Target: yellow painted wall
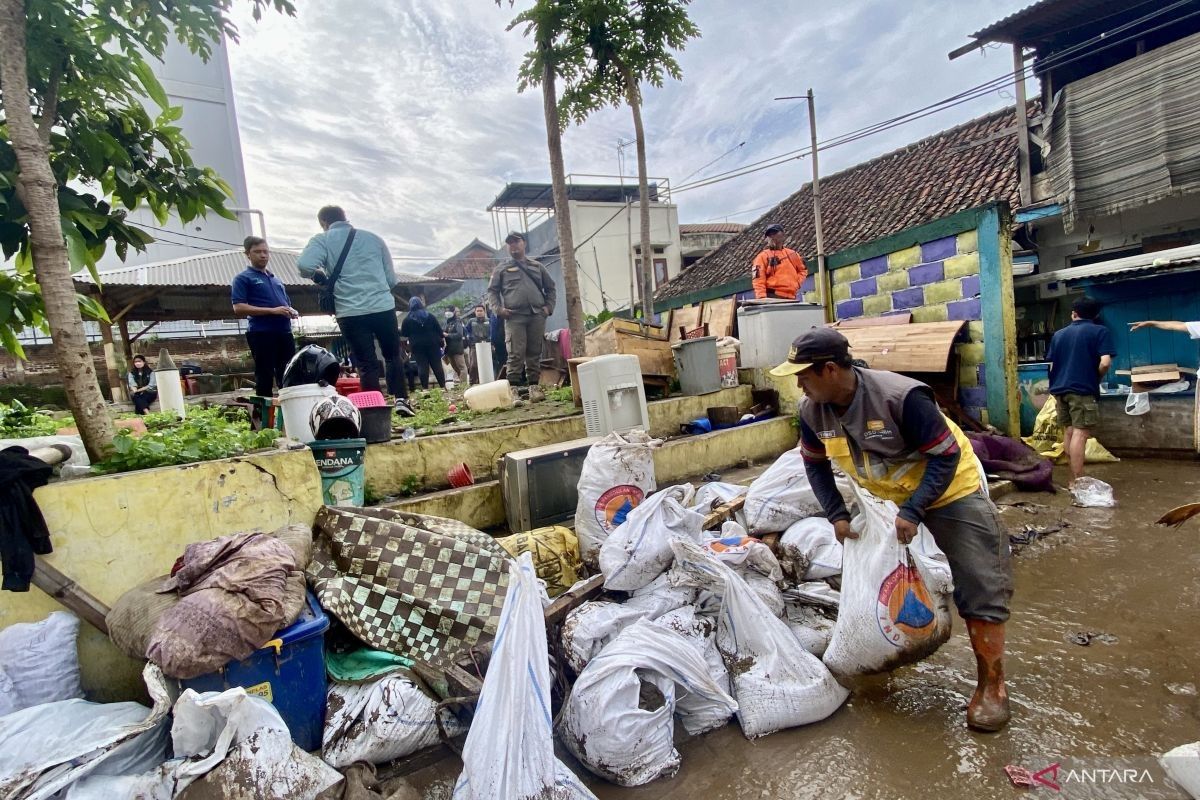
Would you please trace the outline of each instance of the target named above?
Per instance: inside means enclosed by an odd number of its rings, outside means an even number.
[[[759,464],[772,462],[780,454],[796,446],[799,436],[789,418],[777,418],[749,426],[671,440],[654,453],[656,481],[660,488],[687,480],[698,482],[699,477],[709,472],[720,472],[747,460]],[[455,518],[474,528],[485,529],[507,525],[502,488],[495,480],[458,490],[447,490],[400,501],[390,506],[405,511]]]
[[[321,504],[320,480],[310,450],[252,456],[56,483],[37,489],[34,495],[50,529],[54,551],[46,560],[109,606],[126,590],[150,578],[167,573],[187,544],[250,529],[271,530],[293,522],[311,525]],[[90,700],[113,701],[141,697],[140,663],[124,656],[96,630],[83,623],[79,643],[83,684]],[[27,594],[6,593],[0,605],[0,628],[19,622],[35,622],[62,606],[34,587]]]
[[[540,421],[532,424],[514,425],[418,438],[409,441],[395,440],[389,443],[369,446],[366,453],[366,482],[368,494],[377,497],[400,494],[410,476],[419,478],[418,488],[428,490],[449,486],[448,471],[462,462],[468,464],[476,480],[496,477],[496,461],[508,452],[584,438],[587,432],[581,415]],[[680,424],[704,416],[709,406],[735,406],[748,410],[751,403],[751,386],[740,386],[700,396],[671,398],[647,404],[652,436],[661,437],[678,434]]]

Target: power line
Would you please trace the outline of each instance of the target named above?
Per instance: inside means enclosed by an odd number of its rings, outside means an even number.
[[[743,141],[724,153],[691,173],[680,181],[680,183],[685,183],[692,177],[706,169],[742,147],[747,143]]]
[[[1018,76],[1006,73],[932,104],[834,137],[818,145],[819,152],[850,143],[976,99],[1005,86],[1016,78],[1022,80],[1053,67],[1061,67],[1110,48],[1183,21],[1200,13],[1194,12],[1132,36],[1113,40],[1115,36],[1151,19],[1189,4],[1195,0],[1178,0],[1176,2],[1077,44],[1038,63],[1024,68]],[[674,193],[703,187],[786,163],[809,154],[812,148],[801,148],[772,156],[695,182],[673,188]],[[1096,43],[1103,43],[1102,46],[1074,55]]]

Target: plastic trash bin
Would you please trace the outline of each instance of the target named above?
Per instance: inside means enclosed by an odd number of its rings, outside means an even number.
[[[680,384],[682,395],[700,395],[719,391],[722,386],[715,335],[677,342],[672,347],[676,371]]]
[[[245,688],[248,693],[265,699],[274,705],[287,725],[295,743],[306,751],[319,750],[321,746],[326,706],[327,682],[324,658],[324,634],[330,623],[313,594],[308,592],[306,605],[297,621],[277,633],[276,637],[243,661],[230,663],[220,670],[191,679],[179,681],[181,688],[202,692],[219,692],[237,686]]]

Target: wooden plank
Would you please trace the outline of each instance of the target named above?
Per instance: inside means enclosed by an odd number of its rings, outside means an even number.
[[[690,306],[688,307],[673,309],[671,317],[671,322],[669,330],[671,343],[678,342],[681,338],[678,331],[680,327],[690,330],[699,326],[701,322],[702,306]]]
[[[729,502],[719,506],[707,514],[702,524],[702,529],[709,530],[721,524],[731,518],[738,511],[743,509],[747,495],[743,495]]]
[[[73,580],[47,562],[43,557],[35,555],[35,572],[30,582],[105,635],[109,634],[106,622],[106,616],[110,609],[103,603],[80,586]]]
[[[966,323],[961,321],[922,323],[900,326],[889,326],[842,329],[842,333],[849,340],[853,357],[865,360],[871,368],[902,372],[943,373],[949,368],[955,340]]]
[[[619,333],[629,333],[647,338],[664,341],[669,339],[667,329],[660,325],[648,324],[643,325],[640,321],[620,318],[612,318],[613,329]]]
[[[707,323],[710,335],[724,337],[732,335],[736,303],[734,298],[723,299],[704,302],[701,317],[701,323]]]
[[[617,353],[617,337],[613,321],[611,319],[585,334],[585,356],[596,356]]]
[[[569,612],[601,592],[604,584],[604,577],[601,573],[589,578],[582,584],[569,590],[552,601],[544,610],[544,616],[547,625],[555,624],[562,621]]]

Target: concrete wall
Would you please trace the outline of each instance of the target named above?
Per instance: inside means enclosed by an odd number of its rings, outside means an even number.
[[[417,476],[421,489],[428,490],[449,486],[447,472],[460,463],[467,463],[476,479],[494,478],[496,461],[504,454],[513,451],[584,438],[587,434],[582,414],[540,421],[535,424],[522,424],[428,437],[419,437],[410,441],[394,440],[389,443],[368,447],[366,455],[366,487],[371,496],[382,497],[399,494],[410,476]],[[657,438],[678,434],[680,424],[704,416],[708,407],[734,405],[747,410],[751,403],[751,387],[740,386],[697,397],[679,397],[648,403],[651,434]]]
[[[700,435],[677,438],[666,443],[654,453],[656,484],[661,488],[685,481],[699,482],[700,476],[710,472],[721,472],[747,461],[758,464],[773,462],[780,454],[796,446],[798,433],[790,417],[784,416],[746,426]],[[501,527],[507,525],[502,487],[493,479],[462,489],[452,489],[396,502],[391,506],[411,512],[455,518],[475,528],[484,529]]]
[[[272,530],[293,522],[311,525],[321,504],[320,480],[310,451],[306,450],[252,456],[56,483],[37,489],[34,495],[50,529],[54,551],[46,560],[107,605],[113,604],[125,591],[153,577],[167,573],[188,544],[246,530]],[[100,633],[84,623],[78,642],[84,689],[91,700],[108,701],[132,699],[143,695],[140,678],[141,663],[124,656]],[[0,629],[19,622],[34,622],[63,607],[35,587],[27,593],[6,593],[0,608]]]

